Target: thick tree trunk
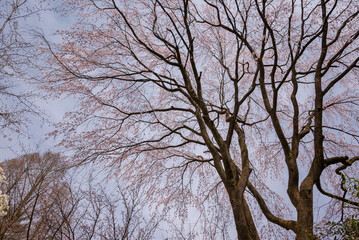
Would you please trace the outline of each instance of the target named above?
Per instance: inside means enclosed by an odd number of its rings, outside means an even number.
[[[231,205],[233,213],[237,231],[238,237],[239,240],[258,240],[260,239],[255,225],[248,205],[246,201],[243,196],[238,196],[238,191],[234,191],[231,193],[229,193]]]
[[[298,212],[297,225],[298,232],[297,233],[296,240],[306,240],[310,239],[313,235],[313,189],[311,188],[309,189],[301,190],[300,193],[300,202],[297,211]]]

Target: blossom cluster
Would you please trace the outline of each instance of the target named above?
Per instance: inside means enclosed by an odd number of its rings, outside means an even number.
[[[8,206],[7,195],[2,193],[1,189],[0,192],[0,216],[4,216],[6,215],[8,210]],[[2,168],[0,166],[0,186],[6,182],[6,179],[5,174]]]

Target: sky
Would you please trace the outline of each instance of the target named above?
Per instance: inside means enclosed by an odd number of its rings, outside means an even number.
[[[46,139],[48,133],[54,130],[53,123],[60,122],[65,112],[70,111],[73,106],[73,100],[63,98],[55,99],[45,99],[42,92],[38,88],[34,81],[29,81],[29,77],[39,78],[40,74],[36,70],[32,70],[29,75],[23,78],[19,77],[7,77],[8,82],[11,82],[12,88],[9,90],[13,93],[24,94],[29,94],[32,96],[28,100],[34,105],[36,110],[39,114],[30,114],[22,115],[21,118],[24,122],[20,132],[12,131],[5,137],[0,139],[0,162],[23,154],[38,151],[64,151],[56,146],[56,141],[53,139]],[[28,0],[22,8],[34,12],[24,18],[18,18],[18,31],[25,41],[33,42],[35,32],[40,32],[52,42],[56,42],[60,40],[55,34],[55,30],[62,30],[71,26],[71,17],[64,17],[51,10],[49,5],[46,5],[39,0]],[[13,97],[2,101],[9,106],[17,101]],[[39,8],[43,8],[45,10],[38,11]],[[28,14],[22,12],[22,15]],[[5,28],[5,31],[10,30]]]

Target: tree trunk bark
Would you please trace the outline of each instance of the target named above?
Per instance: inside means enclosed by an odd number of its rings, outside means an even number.
[[[298,231],[297,233],[296,240],[306,240],[311,239],[312,236],[313,238],[313,189],[311,188],[309,189],[301,190],[300,193],[300,200],[299,207],[297,210],[298,215],[297,222],[297,227]]]
[[[238,236],[238,240],[258,240],[260,239],[255,225],[248,205],[243,195],[242,196],[238,196],[238,191],[235,190],[231,193],[229,193],[230,199],[231,204],[237,231]]]

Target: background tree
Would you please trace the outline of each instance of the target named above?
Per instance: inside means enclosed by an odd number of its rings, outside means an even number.
[[[320,193],[336,200],[357,205],[349,196],[341,196],[341,172],[351,176],[357,171],[358,149],[358,72],[359,4],[355,1],[348,0],[342,1],[280,1],[252,0],[230,1],[174,1],[160,0],[144,1],[98,0],[92,1],[70,1],[62,10],[69,15],[77,14],[79,20],[71,30],[59,32],[64,42],[54,45],[46,41],[49,64],[44,69],[46,75],[44,85],[50,95],[66,94],[78,99],[78,109],[68,114],[67,118],[53,134],[64,134],[62,145],[77,150],[82,159],[102,161],[124,172],[132,183],[144,178],[148,184],[149,200],[175,208],[179,216],[185,218],[191,202],[199,209],[204,206],[209,210],[219,200],[232,208],[223,208],[223,212],[232,210],[239,239],[269,238],[269,234],[295,234],[297,239],[306,239],[313,234],[314,214],[313,193],[316,185]],[[213,223],[201,221],[202,234],[207,234]],[[292,232],[275,231],[275,225]],[[327,186],[321,186],[321,178],[326,180]],[[267,220],[272,224],[261,224]]]
[[[158,225],[161,220],[161,215],[153,214],[146,217],[144,213],[148,204],[142,193],[143,188],[140,182],[136,185],[124,189],[120,181],[116,180],[108,180],[101,182],[92,175],[97,173],[88,167],[81,169],[68,169],[63,157],[58,154],[48,152],[43,154],[36,153],[23,155],[18,158],[3,162],[1,166],[5,169],[8,181],[4,184],[3,189],[9,196],[9,208],[6,215],[0,218],[0,239],[70,239],[74,240],[83,239],[105,239],[109,240],[122,239],[151,239],[158,229]],[[90,176],[81,178],[81,175]]]
[[[46,203],[50,198],[50,192],[62,185],[61,179],[64,175],[64,170],[59,168],[63,167],[61,160],[58,154],[47,153],[43,155],[37,154],[30,154],[24,155],[16,159],[6,161],[1,164],[6,174],[7,182],[3,187],[4,191],[9,197],[9,206],[8,213],[1,219],[0,226],[0,239],[29,239],[33,234],[42,229],[41,225],[44,224],[39,217],[41,208],[46,209]]]

